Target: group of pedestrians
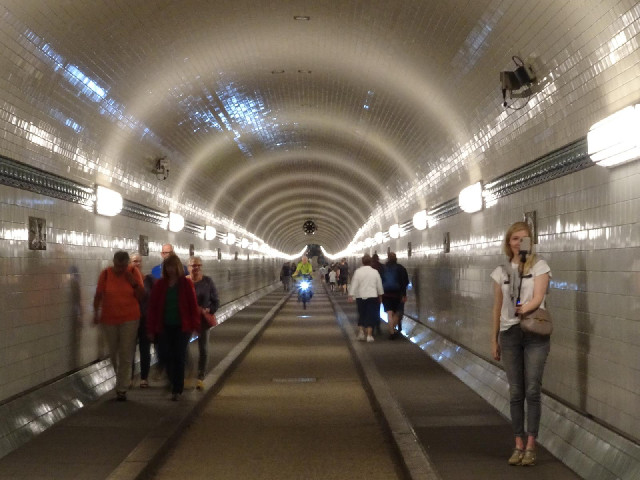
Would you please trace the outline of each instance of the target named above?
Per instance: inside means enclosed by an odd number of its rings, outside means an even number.
[[[114,253],[113,265],[103,270],[99,276],[94,301],[94,322],[101,324],[108,345],[110,357],[116,376],[116,399],[124,402],[131,383],[136,342],[138,342],[140,353],[140,388],[147,388],[150,365],[150,345],[154,341],[159,366],[165,370],[171,386],[171,400],[178,400],[184,389],[184,383],[188,343],[194,333],[198,335],[199,356],[197,388],[202,390],[207,360],[208,333],[219,305],[218,294],[213,280],[202,273],[202,259],[196,255],[191,257],[186,268],[175,254],[171,244],[164,244],[161,253],[164,262],[152,269],[150,274],[142,277],[142,257],[137,254],[130,256],[125,250]]]
[[[100,272],[94,301],[95,321],[102,324],[116,376],[116,394],[118,400],[125,400],[131,377],[136,338],[140,344],[141,388],[147,387],[150,364],[150,341],[156,341],[159,358],[167,372],[172,388],[172,399],[177,400],[183,391],[186,355],[189,340],[195,331],[199,334],[198,388],[202,388],[207,359],[208,323],[205,313],[215,313],[220,304],[214,282],[202,273],[202,259],[192,256],[186,269],[174,253],[171,244],[162,248],[163,263],[143,278],[141,257],[121,251],[115,253],[112,266]],[[533,235],[527,223],[517,222],[506,231],[502,247],[508,261],[490,273],[494,284],[494,298],[491,345],[493,358],[503,363],[509,385],[511,421],[515,439],[514,449],[508,460],[509,465],[534,465],[536,461],[536,441],[540,424],[542,375],[550,347],[550,337],[524,330],[519,323],[523,317],[539,308],[544,308],[551,271],[546,261],[535,255],[531,247],[527,253],[520,252],[521,240]],[[383,305],[388,317],[389,339],[397,339],[407,297],[408,274],[393,252],[389,252],[386,263],[382,266],[376,254],[362,256],[362,266],[355,271],[349,289],[349,301],[356,300],[358,312],[358,341],[374,342],[373,331],[380,322],[379,305]],[[336,282],[346,292],[348,281],[348,266],[344,258],[340,263],[322,271],[332,290]],[[281,277],[287,290],[286,279],[312,269],[305,256],[295,269],[286,263],[281,270]]]
[[[349,267],[345,257],[340,262],[323,265],[319,270],[322,281],[326,283],[331,292],[341,292],[345,295],[347,294],[347,290],[349,277]]]
[[[541,414],[541,392],[543,372],[550,349],[550,336],[526,329],[521,322],[529,314],[539,309],[546,309],[545,301],[551,275],[551,269],[545,260],[535,254],[532,245],[521,251],[524,239],[530,241],[533,235],[530,226],[525,222],[516,222],[506,231],[501,248],[508,261],[494,269],[490,276],[493,282],[493,297],[491,348],[493,358],[503,364],[509,386],[510,414],[515,446],[508,460],[508,465],[533,466],[537,460],[537,443]],[[391,252],[385,265],[380,265],[376,255],[365,254],[362,259],[362,266],[354,273],[349,290],[351,300],[356,299],[358,311],[358,340],[373,342],[372,332],[379,320],[378,308],[381,302],[389,318],[389,338],[396,338],[398,325],[403,315],[408,277],[406,269],[397,263],[396,255]]]
[[[381,265],[377,253],[372,256],[365,254],[362,258],[362,266],[355,271],[349,289],[349,300],[356,300],[358,311],[358,340],[370,342],[374,342],[373,331],[378,327],[380,320],[380,304],[382,304],[388,316],[388,324],[389,340],[398,339],[401,319],[404,313],[404,304],[407,299],[407,288],[409,284],[408,274],[404,266],[397,262],[397,255],[393,252],[389,252],[386,264]]]

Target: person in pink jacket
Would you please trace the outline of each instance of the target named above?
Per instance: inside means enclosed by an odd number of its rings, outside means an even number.
[[[184,268],[179,258],[171,254],[162,264],[162,278],[155,283],[151,291],[147,319],[147,328],[150,339],[157,335],[161,355],[165,362],[168,376],[172,386],[172,400],[177,401],[183,392],[187,349],[192,333],[200,329],[200,310],[198,306],[194,286],[191,280],[185,277]]]

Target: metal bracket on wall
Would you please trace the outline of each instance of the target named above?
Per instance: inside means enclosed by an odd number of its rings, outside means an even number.
[[[94,188],[80,184],[64,178],[13,160],[0,155],[0,184],[2,184],[59,199],[83,205],[89,209],[93,209],[95,202],[95,195]]]
[[[490,202],[500,198],[583,169],[594,165],[588,154],[586,136],[575,142],[553,151],[523,166],[513,170],[491,181],[484,186],[485,201]]]

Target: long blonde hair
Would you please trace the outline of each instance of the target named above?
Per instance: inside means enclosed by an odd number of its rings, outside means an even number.
[[[531,268],[536,263],[536,256],[534,252],[533,235],[530,226],[525,222],[519,221],[521,222],[516,222],[510,226],[505,235],[503,243],[503,251],[509,259],[510,263],[513,259],[513,252],[510,246],[510,239],[513,234],[518,231],[525,230],[531,239],[531,252],[527,254],[526,261],[523,267],[523,274],[528,274]]]

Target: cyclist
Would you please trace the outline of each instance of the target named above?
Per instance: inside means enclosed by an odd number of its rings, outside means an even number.
[[[292,276],[297,282],[300,278],[299,277],[305,278],[306,277],[311,280],[312,271],[313,271],[311,263],[308,262],[308,258],[306,255],[302,257],[301,262],[298,263],[295,271]],[[310,293],[310,297],[314,296],[312,290]]]
[[[312,269],[312,265],[308,261],[308,256],[302,256],[301,262],[298,263],[295,271],[292,276],[295,278],[301,275],[311,275],[313,270]]]

